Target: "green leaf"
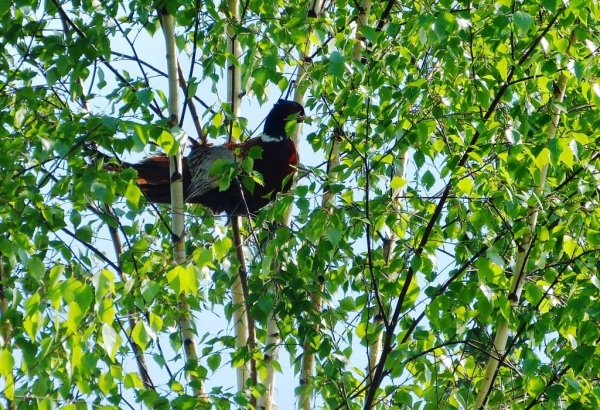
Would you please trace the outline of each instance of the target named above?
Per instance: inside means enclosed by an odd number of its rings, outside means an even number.
[[[110,204],[114,202],[114,192],[105,184],[101,182],[97,181],[92,184],[90,192],[93,199],[101,201]],[[85,231],[82,235],[86,235]]]
[[[150,313],[149,316],[149,320],[148,320],[150,328],[156,333],[160,332],[163,328],[163,323],[164,323],[161,317],[153,313]]]
[[[436,181],[436,179],[434,175],[428,170],[426,171],[425,171],[421,179],[421,181],[425,186],[428,190],[432,188]]]
[[[73,226],[77,228],[80,225],[81,221],[81,214],[76,210],[72,210],[69,216],[69,219]]]
[[[508,74],[509,67],[510,65],[508,59],[504,58],[499,60],[498,64],[496,66],[500,74],[500,76],[503,81],[506,81]]]
[[[173,135],[169,132],[165,130],[161,130],[160,134],[156,140],[157,145],[164,150],[167,155],[176,155],[179,149],[179,145],[176,141]]]
[[[563,239],[563,250],[567,256],[571,258],[572,257],[576,256],[577,243],[571,236],[567,235],[565,235]]]
[[[568,168],[573,168],[576,151],[575,150],[575,153],[572,147],[574,146],[576,150],[576,145],[566,144],[561,141],[561,151],[559,156],[559,160],[560,162],[565,164]]]
[[[330,56],[330,62],[328,70],[329,73],[338,78],[343,78],[344,74],[346,70],[345,65],[345,58],[342,54],[337,51],[333,51]]]
[[[13,368],[14,364],[14,359],[10,351],[5,348],[0,351],[0,375],[6,378],[12,377]]]
[[[136,91],[136,96],[139,101],[145,106],[149,106],[152,101],[153,97],[153,92],[149,89],[144,89],[137,92]]]
[[[167,279],[171,288],[172,288],[175,293],[182,294],[192,293],[193,295],[197,294],[198,290],[199,277],[197,268],[192,265],[186,267],[179,265],[177,265],[167,273]]]
[[[396,176],[392,179],[392,180],[390,184],[391,189],[399,189],[403,187],[407,184],[407,181],[403,178]]]
[[[473,181],[469,178],[461,178],[457,184],[458,189],[463,193],[466,195],[470,195],[470,194],[473,189],[474,185]]]
[[[212,122],[215,127],[218,128],[222,125],[224,121],[224,117],[222,113],[221,112],[217,112],[212,118]]]
[[[141,286],[141,293],[145,301],[149,302],[154,300],[159,293],[161,289],[160,285],[156,281],[145,280]]]
[[[527,13],[522,11],[518,11],[513,14],[513,18],[515,25],[518,29],[520,32],[525,33],[529,30],[533,23],[532,16]]]
[[[125,193],[125,197],[128,205],[133,211],[138,211],[142,209],[141,204],[142,206],[143,200],[142,202],[143,195],[141,191],[137,185],[132,182],[128,184]]]
[[[31,257],[27,263],[27,268],[30,275],[37,280],[40,281],[44,278],[45,274],[45,267],[42,262],[39,258],[34,256],[35,257]]]
[[[133,373],[129,372],[131,373],[126,373],[124,379],[123,379],[125,387],[129,389],[139,389],[143,387],[144,385],[142,381],[137,373]]]
[[[77,331],[79,325],[84,317],[84,312],[78,303],[74,302],[71,302],[68,307],[67,328],[70,333],[73,333]]]
[[[134,123],[128,123],[128,127],[133,131],[133,138],[136,148],[140,151],[147,145],[149,138],[149,128],[145,125]]]
[[[600,231],[599,231],[592,229],[587,229],[586,232],[586,240],[590,246],[600,246]]]
[[[549,164],[551,159],[551,153],[549,149],[548,148],[544,148],[536,158],[535,161],[536,166],[540,169]]]
[[[134,342],[139,345],[141,349],[145,349],[148,345],[153,339],[153,333],[147,325],[145,321],[141,320],[136,323],[136,324],[131,334]]]
[[[49,87],[53,87],[60,78],[60,74],[57,68],[51,68],[51,69],[47,71],[46,76],[47,83]]]
[[[254,159],[259,159],[263,158],[262,153],[263,155],[263,151],[261,147],[257,146],[254,146],[250,148],[247,153],[248,157]]]
[[[4,16],[5,15],[10,11],[11,7],[11,3],[7,2],[2,2],[4,3],[0,4],[0,16]]]
[[[113,323],[116,316],[116,311],[114,307],[114,302],[109,299],[106,299],[101,301],[98,307],[98,315],[102,323]]]
[[[223,238],[215,240],[212,247],[215,257],[219,260],[228,255],[233,246],[233,243],[230,237],[223,237]]]
[[[243,172],[247,174],[251,174],[254,167],[254,160],[252,157],[248,156],[242,160],[241,165]]]
[[[102,325],[102,336],[103,346],[107,354],[111,360],[114,360],[117,351],[121,345],[122,341],[120,336],[110,325],[106,323]]]
[[[85,226],[82,226],[76,230],[76,236],[84,242],[90,243],[92,240],[93,236],[93,232],[91,226],[87,225],[83,225]]]
[[[338,230],[334,228],[330,228],[327,233],[327,237],[330,241],[334,248],[337,247],[342,237],[342,233]]]
[[[540,376],[535,376],[528,379],[525,387],[528,394],[534,397],[539,396],[544,390],[546,386],[545,380]]]
[[[253,318],[254,316],[259,323],[266,324],[270,313],[273,311],[274,301],[271,295],[265,295],[259,299],[252,309]]]
[[[111,390],[115,385],[114,383],[114,379],[110,373],[102,373],[98,379],[98,385],[100,389],[103,393],[104,395],[108,396]]]
[[[339,303],[341,309],[346,312],[350,312],[355,311],[356,307],[356,305],[353,298],[351,297],[346,297],[342,299],[341,299]]]
[[[214,355],[210,355],[207,359],[208,368],[214,372],[219,368],[221,361],[221,355],[219,354],[212,354]]]

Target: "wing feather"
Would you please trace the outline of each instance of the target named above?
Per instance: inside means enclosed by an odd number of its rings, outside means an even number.
[[[200,197],[210,191],[219,187],[219,181],[221,176],[217,174],[211,173],[211,169],[214,163],[218,160],[222,160],[230,162],[235,162],[237,157],[227,146],[223,145],[218,146],[206,145],[201,145],[193,149],[188,156],[188,160],[191,177],[191,183],[187,193],[186,201],[190,202],[192,198]]]

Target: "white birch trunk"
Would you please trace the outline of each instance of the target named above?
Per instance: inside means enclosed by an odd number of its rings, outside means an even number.
[[[535,230],[539,211],[536,207],[529,207],[529,231],[523,237],[518,247],[518,252],[509,295],[510,304],[514,308],[518,307],[525,280],[528,274],[526,264],[532,243],[532,235]],[[497,331],[492,354],[489,359],[485,374],[475,402],[475,409],[483,408],[491,390],[493,381],[500,362],[504,360],[510,325],[507,319],[502,318]],[[556,105],[563,102],[567,78],[563,71],[560,76],[555,88],[553,97],[549,105],[552,115],[552,119],[546,130],[549,140],[555,138],[560,118],[560,110]],[[548,166],[547,163],[541,171],[539,183],[534,189],[535,196],[542,197],[545,189]],[[574,35],[570,36],[569,48],[574,40]]]
[[[231,222],[233,227],[234,242],[238,248],[237,252],[240,269],[231,286],[232,303],[236,307],[233,313],[235,338],[237,350],[249,346],[248,315],[244,290],[242,275],[246,275],[247,269],[243,251],[244,241],[239,229],[243,220],[239,217],[233,217]],[[236,38],[233,24],[240,23],[239,0],[227,0],[229,22],[227,29],[227,47],[233,58],[227,61],[227,98],[235,119],[241,115],[241,72],[237,64],[242,55],[241,45]],[[236,369],[237,387],[240,392],[246,390],[246,382],[252,375],[250,362],[246,362]],[[231,124],[229,140],[235,140]],[[237,183],[232,180],[232,184]]]
[[[303,344],[303,356],[301,366],[299,385],[304,388],[300,389],[299,405],[299,409],[303,410],[307,410],[311,409],[312,403],[312,395],[313,389],[311,385],[311,380],[314,374],[315,362],[315,354],[314,347],[310,345],[311,338],[307,337]],[[300,85],[306,75],[306,71],[307,64],[306,57],[310,55],[312,51],[312,46],[308,45],[306,50],[301,50],[298,60],[303,62],[299,69],[296,81],[297,88],[294,97],[295,101],[302,104],[304,103],[304,95],[301,90]],[[339,166],[339,140],[336,134],[332,141],[332,150],[329,165],[330,170]],[[311,295],[313,311],[318,314],[322,311],[322,296],[317,292]],[[319,16],[322,10],[323,4],[323,0],[315,0],[311,3],[315,18]],[[323,196],[323,207],[333,206],[331,193],[327,190]],[[301,132],[301,127],[297,126],[293,137],[294,141],[298,146]],[[329,183],[336,183],[337,177],[333,171],[328,175]],[[324,290],[324,282],[318,285],[320,290]],[[291,222],[291,209],[289,215],[288,226]],[[315,324],[315,330],[316,332],[321,324]]]
[[[174,262],[178,265],[186,264],[184,213],[184,202],[182,176],[183,148],[180,146],[176,155],[170,157],[172,222]],[[169,101],[169,122],[174,134],[178,128],[179,91],[177,50],[175,40],[175,18],[164,11],[161,15],[162,24],[167,54]],[[187,363],[198,365],[198,355],[196,345],[196,332],[189,306],[184,302],[186,295],[179,295],[182,300],[179,304],[180,314],[180,329]],[[203,382],[198,376],[197,372],[188,372],[194,396],[204,398]]]

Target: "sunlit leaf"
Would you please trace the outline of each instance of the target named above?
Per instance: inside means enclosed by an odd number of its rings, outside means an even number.
[[[532,25],[533,23],[532,16],[527,13],[522,11],[518,11],[513,14],[514,23],[521,32],[527,32]]]

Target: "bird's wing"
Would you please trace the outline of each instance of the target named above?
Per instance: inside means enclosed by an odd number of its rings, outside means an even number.
[[[186,200],[201,196],[214,189],[219,187],[220,175],[211,172],[213,165],[219,160],[227,162],[235,162],[237,157],[229,148],[223,145],[219,146],[205,145],[200,145],[192,150],[188,156],[188,161],[191,178],[191,183],[186,196]]]

